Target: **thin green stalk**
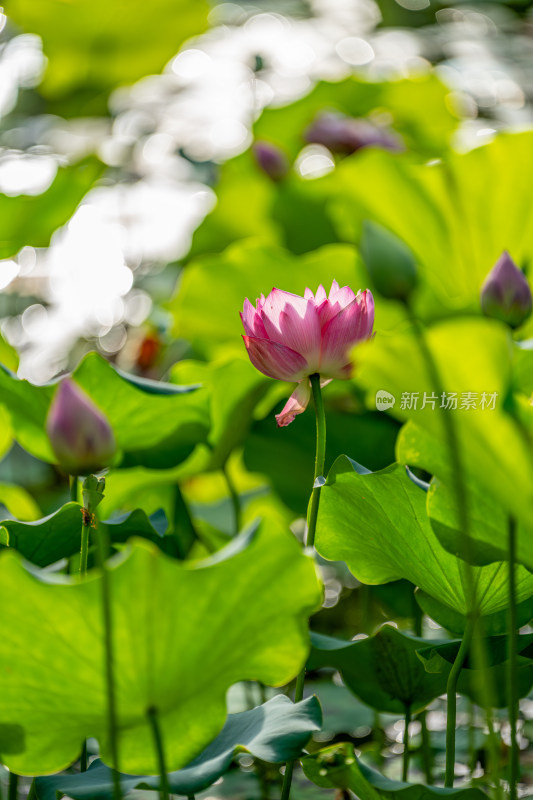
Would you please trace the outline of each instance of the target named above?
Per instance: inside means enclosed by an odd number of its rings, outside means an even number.
[[[426,711],[424,710],[417,715],[421,725],[421,753],[424,772],[427,785],[432,785],[433,781],[432,772],[433,767],[430,737],[429,731],[427,725]],[[423,613],[416,600],[413,591],[412,600],[414,634],[421,639],[423,635]]]
[[[78,477],[74,475],[70,475],[69,478],[70,499],[73,503],[78,501]]]
[[[80,574],[83,578],[87,574],[88,554],[89,541],[90,519],[84,512],[82,516],[81,536],[80,559]]]
[[[8,796],[8,800],[17,800],[18,796],[19,775],[13,772],[9,772]]]
[[[455,744],[456,716],[457,712],[456,701],[457,685],[460,674],[466,660],[472,639],[474,624],[474,619],[468,618],[467,625],[457,655],[450,671],[447,683],[447,715],[446,738],[446,754],[445,787],[454,787]]]
[[[439,407],[445,435],[447,440],[452,469],[452,480],[457,503],[459,518],[459,527],[463,535],[459,555],[464,561],[466,566],[464,571],[467,606],[471,617],[479,621],[477,607],[476,585],[471,560],[471,542],[469,536],[470,522],[468,512],[468,500],[465,485],[465,473],[463,467],[460,443],[452,413]],[[410,306],[406,303],[406,310],[415,332],[420,352],[432,385],[438,397],[442,397],[444,390],[437,366],[427,342],[423,327],[414,314]],[[476,637],[476,646],[473,650],[473,660],[481,674],[481,695],[490,730],[493,730],[492,719],[492,695],[485,642],[481,635]],[[497,783],[499,788],[497,745],[493,736],[489,736],[490,759]],[[447,731],[447,742],[451,742],[451,737],[453,733],[453,745],[455,749],[455,725],[453,731]]]
[[[320,487],[316,485],[317,478],[323,475],[325,462],[326,442],[326,423],[320,383],[320,375],[316,373],[310,376],[316,416],[316,448],[314,478],[308,514],[307,546],[314,547],[316,527],[320,495]],[[295,761],[286,763],[281,796],[281,800],[289,800]],[[294,702],[300,702],[303,697],[305,678],[305,666],[297,677]]]
[[[430,733],[427,724],[427,719],[426,712],[424,709],[418,716],[421,726],[421,751],[423,767],[426,783],[430,787],[433,783],[433,761],[432,757]]]
[[[82,744],[82,748],[80,756],[80,772],[84,772],[87,771],[88,763],[87,742],[85,739]]]
[[[27,797],[27,800],[38,800],[38,797],[35,786],[35,778],[33,778],[30,787]]]
[[[411,707],[406,704],[405,711],[405,721],[403,741],[402,773],[402,782],[408,782],[409,761],[410,757],[409,742],[409,727],[411,719]]]
[[[169,800],[169,789],[163,740],[159,723],[157,711],[156,707],[152,707],[148,710],[147,714],[152,730],[154,745],[158,761],[160,781],[160,800]]]
[[[508,533],[509,605],[508,640],[508,708],[511,742],[510,758],[509,787],[510,800],[517,800],[517,786],[520,775],[519,747],[517,736],[518,711],[519,707],[518,676],[517,662],[518,628],[516,605],[516,524],[514,517],[509,517]]]
[[[317,519],[321,487],[315,485],[317,478],[322,476],[324,471],[326,444],[326,423],[322,396],[320,384],[320,375],[316,373],[310,376],[310,379],[315,408],[316,418],[316,449],[314,479],[309,511],[308,518],[307,546],[314,546]]]
[[[112,627],[111,586],[110,575],[106,563],[108,552],[108,546],[101,528],[97,528],[97,547],[100,566],[102,573],[102,599],[105,647],[105,661],[108,715],[108,729],[112,759],[113,787],[114,800],[122,800],[122,792],[119,774],[118,739],[118,723],[116,706]]]
[[[235,534],[239,533],[241,526],[241,518],[242,514],[240,498],[229,472],[226,463],[222,468],[223,473],[233,509],[234,529]]]

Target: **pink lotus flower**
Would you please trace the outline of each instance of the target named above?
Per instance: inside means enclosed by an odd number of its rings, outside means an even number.
[[[259,371],[272,378],[299,383],[281,413],[276,416],[278,426],[286,426],[307,407],[312,392],[308,376],[319,373],[322,386],[334,378],[348,379],[351,373],[350,350],[355,343],[370,338],[374,320],[374,302],[370,290],[356,294],[347,286],[340,288],[334,280],[328,295],[321,284],[314,296],[310,289],[306,289],[303,297],[274,288],[266,298],[262,294],[254,307],[246,297],[241,317],[246,333],[243,337],[251,362]]]

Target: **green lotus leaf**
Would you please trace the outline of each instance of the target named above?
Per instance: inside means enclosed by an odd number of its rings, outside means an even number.
[[[196,385],[184,387],[162,382],[144,381],[120,372],[97,353],[88,353],[73,373],[73,378],[107,416],[115,434],[121,454],[121,466],[140,465],[158,469],[175,466],[190,455],[198,443],[206,441],[209,425],[206,393]],[[5,368],[0,368],[1,400],[10,414],[15,436],[21,445],[33,455],[52,463],[56,461],[45,431],[46,419],[56,384],[37,386],[19,378]]]
[[[268,763],[282,763],[297,758],[313,732],[320,730],[322,715],[318,699],[313,696],[294,705],[286,696],[278,695],[262,705],[247,711],[229,715],[221,732],[205,750],[184,768],[167,775],[170,793],[181,795],[193,795],[207,788],[229,769],[235,754],[245,752]],[[42,800],[56,800],[56,793],[65,794],[77,800],[87,800],[94,798],[113,798],[113,779],[111,769],[96,759],[86,772],[73,775],[61,775],[37,778],[35,786],[38,798]],[[121,775],[120,781],[124,795],[136,788],[158,790],[160,782],[159,776],[133,776]]]
[[[370,473],[342,455],[333,465],[321,494],[315,543],[319,553],[328,559],[345,561],[352,573],[363,583],[378,584],[404,578],[419,587],[418,600],[426,596],[433,600],[432,611],[438,622],[455,630],[462,630],[469,601],[465,586],[469,586],[466,570],[471,569],[476,589],[480,612],[487,617],[487,629],[500,625],[508,602],[507,565],[500,562],[481,567],[471,567],[445,550],[431,527],[426,510],[426,492],[414,483],[401,465],[394,465],[375,473]],[[531,617],[531,598],[533,594],[533,575],[521,566],[517,571],[517,601],[524,604],[525,621]]]
[[[407,783],[389,779],[364,764],[355,757],[353,744],[341,743],[326,748],[304,758],[301,763],[306,776],[319,786],[352,790],[360,800],[423,800],[436,800],[436,798],[458,798],[458,800],[486,800],[485,792],[476,787],[446,788]]]
[[[0,522],[0,546],[16,549],[22,556],[37,566],[44,567],[64,558],[68,558],[79,552],[80,548],[82,519],[81,506],[77,503],[71,502],[64,505],[57,511],[46,517],[28,522],[10,519]],[[98,523],[105,528],[111,543],[120,543],[135,535],[150,540],[165,550],[165,534],[168,524],[164,513],[156,512],[149,517],[140,508]]]
[[[533,166],[533,133],[499,134],[492,142],[464,153],[449,151],[437,162],[418,164],[406,155],[387,152],[372,148],[344,160],[335,171],[322,180],[329,185],[329,195],[346,241],[358,242],[361,234],[361,220],[370,219],[382,225],[400,238],[413,251],[419,266],[419,276],[434,300],[430,308],[425,296],[420,298],[419,309],[424,319],[442,316],[443,307],[455,311],[461,309],[480,314],[479,295],[483,281],[505,248],[519,265],[529,263],[533,255],[533,209],[522,200],[528,193],[528,175]]]
[[[458,442],[457,449],[464,474],[458,477],[468,485],[469,476],[475,476],[485,492],[494,496],[506,512],[529,526],[533,517],[533,454],[525,428],[508,409],[512,382],[514,350],[509,332],[503,324],[487,319],[462,319],[448,321],[434,325],[425,334],[427,345],[436,364],[446,403],[455,392],[458,407],[445,409],[453,421]],[[394,396],[396,401],[389,413],[403,421],[412,420],[440,443],[439,463],[419,464],[447,484],[454,465],[443,423],[442,397],[437,397],[437,390],[424,362],[417,339],[411,331],[390,336],[376,336],[374,342],[357,347],[358,379],[366,391],[370,406],[375,407],[376,392],[385,390]],[[416,409],[410,402],[411,395],[416,397]],[[533,407],[529,406],[529,417],[533,422]]]
[[[424,639],[400,632],[395,627],[385,624],[373,635],[353,641],[348,641],[315,633],[311,634],[312,648],[307,667],[311,670],[328,666],[338,670],[349,689],[364,702],[382,712],[405,714],[407,707],[414,713],[422,710],[431,702],[446,691],[446,678],[439,674],[432,674],[426,671],[417,655],[417,651],[428,643]]]
[[[54,110],[63,116],[105,114],[107,109],[107,97],[110,91],[118,86],[135,82],[144,76],[160,72],[186,39],[203,31],[207,23],[208,4],[202,0],[153,0],[148,11],[142,0],[118,0],[110,4],[102,0],[75,0],[66,4],[59,0],[50,0],[45,5],[27,0],[11,0],[10,5],[10,18],[27,32],[37,34],[42,38],[44,52],[48,60],[41,91],[48,100],[57,101]]]
[[[169,771],[180,769],[196,757],[222,729],[226,715],[225,695],[228,688],[240,680],[257,680],[269,685],[282,685],[296,677],[308,654],[307,618],[321,603],[321,589],[312,560],[303,555],[294,537],[282,528],[263,525],[255,535],[247,532],[209,560],[186,564],[167,557],[151,542],[133,539],[125,555],[110,563],[115,686],[117,704],[120,771],[135,774],[157,774],[158,768],[148,711],[157,711]],[[8,551],[0,556],[0,600],[3,610],[0,628],[0,658],[2,677],[0,748],[1,759],[11,770],[32,776],[61,771],[77,758],[82,740],[92,735],[99,740],[102,760],[108,764],[112,757],[108,735],[101,578],[97,570],[85,581],[27,571],[18,554]],[[14,725],[20,728],[17,748],[6,731]]]

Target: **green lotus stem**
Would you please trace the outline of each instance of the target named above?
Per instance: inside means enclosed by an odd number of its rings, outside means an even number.
[[[452,467],[452,477],[457,503],[460,529],[463,535],[462,552],[458,554],[466,563],[465,577],[468,612],[474,620],[478,616],[475,579],[471,565],[471,544],[469,536],[470,522],[468,512],[468,504],[460,444],[455,424],[451,414],[444,409],[440,409]],[[433,388],[439,397],[443,394],[443,386],[436,363],[427,342],[423,327],[416,317],[408,303],[406,303],[406,311],[414,329],[420,352]],[[481,674],[481,692],[484,708],[489,724],[489,730],[493,730],[491,700],[493,694],[491,690],[487,664],[486,643],[480,635],[477,639],[477,645],[473,650],[473,659]],[[494,770],[497,783],[498,759],[497,747],[493,736],[489,736],[490,760]],[[451,733],[447,728],[447,742],[451,742],[453,735],[453,757],[455,757],[455,722]],[[454,694],[453,713],[455,720],[455,696]]]
[[[234,533],[237,534],[241,528],[241,505],[240,498],[229,472],[226,464],[223,465],[222,470],[232,505],[234,524]]]
[[[87,745],[87,741],[85,739],[82,744],[82,748],[80,756],[80,772],[84,772],[87,771],[88,763]]]
[[[316,449],[314,479],[314,485],[319,477],[323,476],[325,460],[326,444],[326,423],[322,396],[320,384],[320,375],[316,373],[310,376],[316,416]],[[321,487],[313,485],[308,518],[307,546],[314,546],[317,519]]]
[[[429,731],[427,726],[426,709],[417,714],[421,725],[421,752],[424,771],[427,785],[432,785],[433,781],[432,772],[433,767],[430,737]],[[416,600],[413,591],[412,600],[414,634],[421,639],[423,635],[423,619],[424,615]]]
[[[418,716],[421,726],[421,751],[424,773],[427,785],[430,786],[433,784],[433,776],[432,772],[433,768],[430,735],[427,723],[426,711],[424,709]]]
[[[69,478],[70,500],[73,502],[77,502],[78,498],[78,477],[75,475],[70,475]]]
[[[410,757],[409,744],[409,726],[411,719],[411,709],[410,705],[405,705],[405,719],[403,743],[402,772],[402,782],[408,782],[409,761]]]
[[[147,714],[152,730],[155,751],[157,756],[160,780],[160,800],[169,800],[169,789],[163,741],[157,710],[154,706],[148,709]]]
[[[447,684],[447,715],[446,738],[446,754],[445,787],[453,789],[454,781],[456,716],[457,712],[456,701],[457,688],[458,680],[468,654],[472,640],[474,625],[475,623],[473,618],[468,618],[467,625],[461,643],[460,647],[449,674]]]
[[[517,734],[518,710],[519,706],[517,657],[518,635],[517,630],[518,626],[516,604],[516,543],[517,534],[515,520],[511,515],[508,526],[508,566],[509,572],[508,585],[509,591],[508,634],[508,710],[511,741],[509,787],[510,800],[517,800],[517,786],[520,775],[519,748]]]
[[[499,774],[499,758],[500,749],[497,735],[494,726],[491,699],[494,695],[493,681],[489,671],[486,641],[483,634],[483,618],[479,617],[475,625],[472,643],[472,660],[482,677],[480,682],[481,696],[481,705],[485,713],[486,725],[488,730],[487,745],[490,766],[494,779],[495,798],[501,797],[501,790]]]
[[[108,546],[105,536],[102,532],[101,528],[97,528],[97,547],[99,563],[102,574],[102,598],[105,650],[105,660],[108,718],[108,729],[112,760],[113,790],[114,800],[122,800],[122,791],[119,773],[118,740],[118,722],[116,706],[113,647],[112,624],[111,589],[110,574],[106,564],[106,560],[108,553]]]
[[[314,546],[317,519],[321,487],[315,485],[317,478],[323,475],[325,460],[326,438],[326,423],[320,383],[320,375],[316,373],[310,376],[316,416],[316,446],[315,465],[313,487],[309,506],[308,519],[307,546]],[[295,761],[286,763],[281,796],[281,800],[289,800]],[[294,702],[300,702],[303,698],[305,678],[305,666],[297,677]]]
[[[17,800],[18,796],[19,775],[13,772],[9,772],[8,795],[8,800]]]
[[[80,560],[80,576],[85,577],[87,574],[88,556],[89,538],[90,522],[88,525],[85,513],[84,513],[82,518],[81,535]]]

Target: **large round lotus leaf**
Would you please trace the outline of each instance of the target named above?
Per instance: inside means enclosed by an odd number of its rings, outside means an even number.
[[[182,564],[163,555],[154,544],[135,539],[124,557],[112,562],[110,571],[119,745],[119,770],[135,774],[155,774],[159,771],[147,711],[156,708],[164,742],[168,770],[178,770],[196,756],[221,730],[226,716],[225,691],[240,680],[257,680],[269,685],[282,685],[294,678],[304,664],[309,648],[306,619],[320,604],[321,590],[312,561],[302,553],[297,541],[288,533],[271,525],[262,527],[256,535],[246,534],[208,561]],[[96,570],[86,582],[29,572],[17,555],[8,551],[0,557],[0,604],[3,612],[0,627],[0,752],[2,761],[14,772],[30,775],[46,774],[66,768],[78,756],[84,736],[98,738],[102,760],[109,763],[112,757],[108,735],[101,596],[102,579]]]
[[[344,160],[335,170],[323,179],[339,220],[351,220],[351,241],[359,240],[361,219],[370,219],[384,226],[407,244],[417,259],[421,281],[430,289],[440,304],[433,309],[437,317],[443,307],[479,312],[479,294],[483,281],[504,249],[508,249],[517,264],[528,263],[533,255],[533,210],[530,203],[522,201],[529,191],[529,177],[533,164],[533,133],[528,131],[514,134],[501,134],[493,142],[465,153],[449,151],[441,161],[422,164],[414,163],[409,154],[399,154],[371,148]],[[420,310],[426,317],[427,307]],[[343,232],[349,236],[346,224]]]
[[[375,473],[360,474],[361,468],[345,456],[340,456],[333,466],[321,493],[315,544],[319,553],[328,559],[345,561],[352,572],[362,583],[379,584],[403,578],[418,586],[425,594],[438,601],[431,615],[439,613],[439,621],[446,626],[458,631],[458,619],[464,615],[469,603],[467,570],[471,570],[475,582],[480,613],[492,616],[504,610],[508,602],[507,567],[502,561],[481,567],[471,567],[445,550],[432,528],[426,512],[426,492],[411,480],[402,466],[395,465]],[[533,595],[533,575],[520,566],[517,571],[517,602],[525,601]]]
[[[458,441],[458,451],[464,473],[461,480],[468,481],[468,475],[475,475],[485,491],[493,495],[507,512],[530,526],[533,516],[533,453],[526,430],[510,413],[510,391],[512,386],[514,350],[508,328],[497,321],[485,319],[454,319],[432,326],[426,333],[426,342],[436,366],[448,408],[443,410],[453,419]],[[402,420],[411,420],[441,442],[445,453],[445,462],[434,467],[440,471],[433,473],[444,481],[454,465],[443,423],[442,396],[427,368],[414,332],[408,331],[389,336],[376,336],[374,340],[357,348],[358,380],[367,391],[370,407],[375,408],[377,391],[384,390],[393,395],[396,401],[389,413]],[[529,424],[533,423],[533,408],[529,404],[523,413],[528,415]],[[455,394],[456,408],[451,395]]]

